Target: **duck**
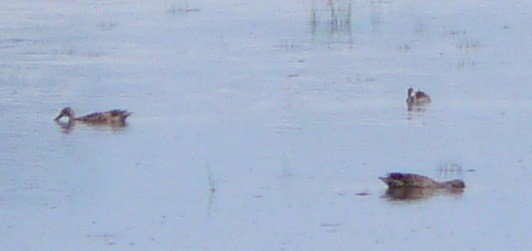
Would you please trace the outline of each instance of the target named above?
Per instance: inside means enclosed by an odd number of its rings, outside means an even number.
[[[395,172],[393,173],[389,173],[387,177],[379,177],[388,187],[389,189],[406,188],[434,189],[461,189],[465,188],[465,184],[463,180],[458,179],[442,182],[438,182],[428,177],[416,174],[408,173],[403,173]]]
[[[421,106],[426,105],[431,103],[431,99],[429,95],[422,91],[415,91],[412,87],[408,89],[406,102],[409,109],[414,106]]]
[[[93,125],[107,125],[124,126],[126,123],[126,118],[132,114],[126,110],[121,110],[117,109],[111,110],[104,112],[97,112],[93,113],[80,117],[75,117],[75,114],[72,108],[66,107],[61,110],[59,114],[54,120],[57,122],[59,122],[61,118],[66,117],[68,118],[68,125],[72,124],[77,121]]]

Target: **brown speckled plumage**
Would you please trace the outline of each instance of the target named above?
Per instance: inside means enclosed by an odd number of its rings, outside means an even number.
[[[461,180],[454,180],[443,182],[438,182],[432,179],[425,176],[415,174],[405,173],[391,173],[386,177],[378,177],[390,188],[465,188],[465,183]]]

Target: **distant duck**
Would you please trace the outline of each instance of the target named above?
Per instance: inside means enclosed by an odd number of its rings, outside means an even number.
[[[87,124],[98,125],[105,125],[124,126],[126,123],[126,118],[132,114],[125,110],[117,110],[117,109],[104,112],[99,112],[93,113],[80,117],[75,117],[73,109],[69,107],[65,107],[65,108],[61,110],[59,114],[54,120],[59,122],[62,117],[67,117],[69,126],[76,121],[82,122]]]
[[[424,92],[420,91],[414,91],[414,89],[413,88],[409,88],[407,93],[407,97],[406,102],[409,109],[409,110],[413,107],[417,107],[429,104],[431,103],[431,99],[429,95]]]
[[[411,188],[434,189],[461,189],[465,188],[465,183],[461,180],[458,179],[444,182],[438,182],[432,179],[425,176],[415,174],[405,173],[391,173],[386,177],[379,177],[388,187],[389,189],[406,188]]]

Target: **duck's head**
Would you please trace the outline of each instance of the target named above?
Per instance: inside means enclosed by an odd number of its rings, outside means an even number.
[[[407,92],[407,97],[409,97],[413,96],[414,92],[414,89],[411,87],[410,87]]]
[[[73,109],[69,107],[66,107],[62,109],[59,114],[59,115],[53,120],[58,121],[63,117],[65,116],[69,118],[69,119],[73,119],[74,117],[74,113]]]

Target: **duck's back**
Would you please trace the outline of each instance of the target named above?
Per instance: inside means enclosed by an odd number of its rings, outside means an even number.
[[[440,185],[433,180],[427,177],[415,174],[405,173],[390,173],[388,177],[382,178],[380,179],[384,182],[391,188],[400,187],[425,188],[436,187]]]
[[[422,105],[431,103],[431,99],[429,95],[424,92],[420,91],[417,91],[414,95],[413,101],[412,99],[414,105]]]
[[[105,112],[98,112],[92,113],[75,119],[78,121],[95,124],[99,124],[112,123],[110,124],[119,123],[125,123],[125,120],[131,113],[125,110],[121,110],[115,109],[116,110],[112,110]]]

